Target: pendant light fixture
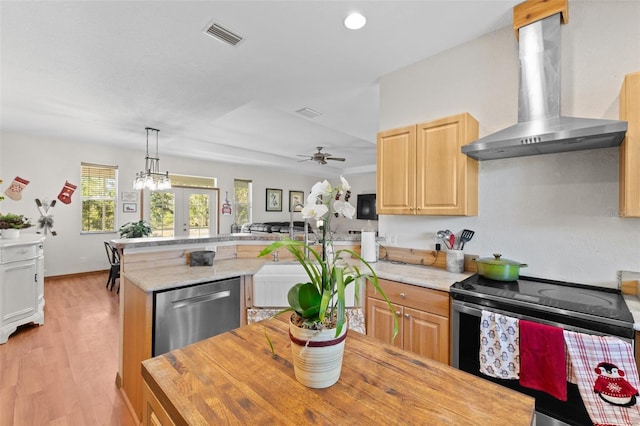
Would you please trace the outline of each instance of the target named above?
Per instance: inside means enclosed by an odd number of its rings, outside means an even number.
[[[171,188],[171,183],[168,172],[161,173],[159,167],[158,144],[158,136],[159,130],[148,127],[146,129],[147,138],[146,145],[145,170],[137,173],[133,183],[133,189],[138,190],[144,189],[155,190],[165,190]],[[155,157],[149,157],[149,132],[155,132],[156,142],[156,150]]]

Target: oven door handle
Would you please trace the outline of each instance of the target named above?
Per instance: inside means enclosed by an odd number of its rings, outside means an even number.
[[[602,336],[611,335],[609,334],[555,322],[536,317],[531,317],[513,312],[509,312],[498,309],[490,308],[486,308],[480,305],[471,304],[467,302],[457,301],[452,301],[452,310],[454,313],[453,323],[454,331],[454,341],[456,338],[456,327],[458,323],[458,319],[455,313],[457,312],[470,315],[477,317],[482,317],[482,312],[483,310],[492,312],[527,321],[539,323],[561,328],[565,330],[592,335]],[[617,335],[616,337],[632,344],[633,346],[633,339]]]
[[[468,314],[473,316],[480,317],[482,316],[482,309],[479,309],[475,307],[470,306],[464,302],[454,301],[452,305],[453,310],[455,310],[465,314]]]

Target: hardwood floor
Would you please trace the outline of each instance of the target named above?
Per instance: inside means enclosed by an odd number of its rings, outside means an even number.
[[[0,345],[0,426],[53,425],[135,425],[115,382],[118,365],[118,319],[119,301],[115,289],[111,291],[105,288],[108,273],[100,273],[75,277],[45,279],[45,322],[44,326],[24,325],[12,334],[6,344]]]

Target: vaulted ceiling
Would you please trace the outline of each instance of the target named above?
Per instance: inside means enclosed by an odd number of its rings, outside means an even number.
[[[375,137],[378,130],[379,78],[394,71],[511,23],[511,8],[520,1],[508,0],[346,1],[171,1],[0,1],[1,37],[1,122],[2,130],[145,151],[145,126],[159,129],[160,154],[253,165],[273,166],[302,173],[331,167],[349,174],[375,170]],[[214,22],[244,38],[234,47],[202,32]],[[319,165],[297,155],[312,155],[318,147],[347,161]],[[342,21],[350,11],[361,11],[367,19],[367,25],[359,31],[346,30]],[[295,111],[308,108],[321,114],[312,119]]]

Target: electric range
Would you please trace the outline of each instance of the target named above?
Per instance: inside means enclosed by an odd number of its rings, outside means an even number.
[[[521,276],[517,281],[506,282],[488,279],[476,274],[466,279],[455,283],[450,288],[450,293],[453,300],[471,303],[507,312],[538,318],[552,325],[555,323],[587,329],[597,333],[611,334],[630,339],[634,337],[633,318],[622,295],[619,290],[590,286],[581,284]]]

